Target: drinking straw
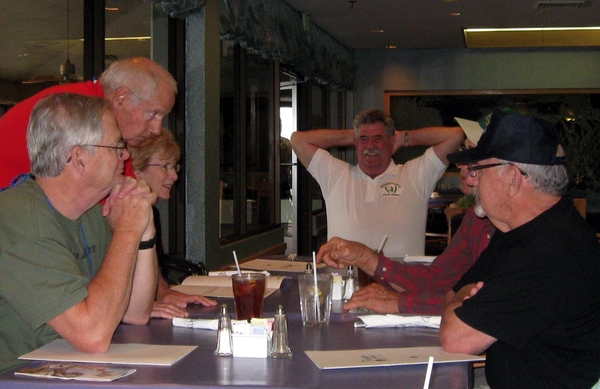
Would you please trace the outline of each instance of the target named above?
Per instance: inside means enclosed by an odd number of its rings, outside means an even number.
[[[428,389],[429,387],[430,380],[434,358],[435,357],[431,356],[430,355],[427,367],[426,375],[424,383],[423,389]]]
[[[239,275],[241,276],[241,271],[239,265],[238,259],[235,251],[233,251],[233,255],[234,259],[238,274]]]
[[[314,250],[312,254],[313,263],[313,267],[314,287],[314,296],[316,313],[317,321],[320,322],[321,320],[320,316],[319,303],[318,288],[317,279],[317,275],[316,256]]]
[[[381,253],[385,243],[386,243],[387,239],[387,235],[384,235],[384,236],[377,251],[377,253]]]

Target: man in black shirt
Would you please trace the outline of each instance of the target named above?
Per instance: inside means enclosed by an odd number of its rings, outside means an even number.
[[[565,152],[553,125],[546,121],[523,115],[495,111],[487,128],[476,148],[448,155],[450,162],[469,164],[469,172],[475,180],[478,217],[488,216],[498,230],[477,261],[447,295],[440,333],[442,345],[448,352],[487,353],[486,376],[490,388],[590,388],[600,379],[600,247],[593,231],[576,210],[571,199],[564,196],[568,183]]]

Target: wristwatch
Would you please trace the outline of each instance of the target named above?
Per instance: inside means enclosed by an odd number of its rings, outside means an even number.
[[[156,242],[156,234],[152,239],[144,241],[141,241],[139,245],[138,250],[144,250],[151,249],[155,246]]]

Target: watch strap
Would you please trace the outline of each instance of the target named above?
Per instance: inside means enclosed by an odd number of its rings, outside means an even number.
[[[138,250],[144,250],[151,249],[155,246],[156,242],[156,234],[152,239],[144,241],[141,241],[139,245]]]

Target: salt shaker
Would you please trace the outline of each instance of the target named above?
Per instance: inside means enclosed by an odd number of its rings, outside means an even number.
[[[354,267],[352,266],[348,266],[347,272],[347,276],[345,282],[345,289],[343,299],[347,300],[351,299],[355,289],[354,274]]]
[[[232,333],[231,318],[227,308],[227,304],[222,304],[220,312],[218,325],[217,344],[214,354],[220,356],[232,356]]]
[[[306,266],[305,270],[305,274],[313,274],[313,267],[311,263],[307,263]]]
[[[276,313],[274,318],[271,351],[270,355],[274,358],[284,358],[291,357],[292,353],[289,347],[288,338],[287,324],[287,320],[285,312],[282,306],[283,305],[279,305]]]

